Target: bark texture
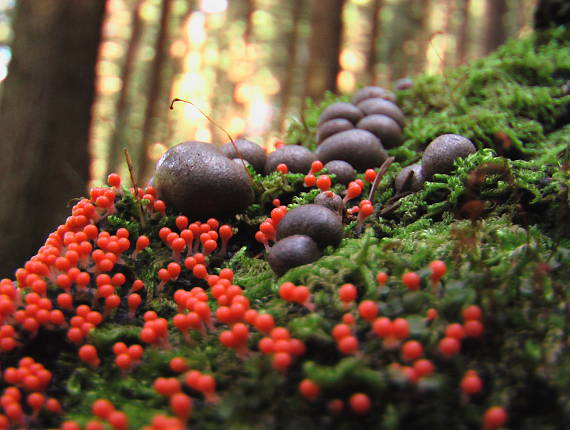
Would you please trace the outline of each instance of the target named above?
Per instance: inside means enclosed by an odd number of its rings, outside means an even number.
[[[342,12],[346,0],[313,0],[311,14],[311,34],[309,44],[309,58],[306,71],[306,79],[305,96],[319,101],[326,90],[335,92],[337,88],[337,76],[340,70],[339,59],[342,37]]]
[[[0,104],[0,128],[2,135],[0,142],[0,170],[4,179],[0,182],[0,277],[9,276],[39,249],[50,232],[63,222],[69,213],[68,201],[72,198],[84,195],[89,174],[88,135],[95,89],[95,67],[106,1],[102,0],[18,0],[13,25],[15,36],[12,46],[13,55]]]
[[[132,14],[132,32],[125,56],[125,60],[122,68],[121,77],[122,86],[117,105],[117,111],[114,131],[111,139],[109,151],[107,173],[117,172],[122,160],[122,148],[126,146],[126,129],[129,110],[129,98],[132,91],[131,85],[131,80],[135,65],[136,56],[142,33],[143,27],[143,21],[140,15],[140,9],[143,3],[142,0],[138,0],[133,9]]]
[[[172,0],[163,0],[158,34],[156,40],[154,50],[154,57],[149,74],[147,93],[147,102],[142,137],[142,141],[139,146],[138,167],[138,179],[141,183],[145,183],[150,165],[150,160],[148,156],[148,150],[155,136],[154,132],[157,120],[161,117],[160,113],[167,111],[169,99],[169,93],[163,91],[163,84],[168,51],[169,29],[169,22],[172,6]],[[159,103],[162,99],[165,103]]]
[[[487,14],[488,16],[487,20],[486,37],[484,42],[485,54],[487,54],[493,51],[499,46],[505,42],[506,38],[506,33],[505,18],[507,10],[507,0],[487,0]]]

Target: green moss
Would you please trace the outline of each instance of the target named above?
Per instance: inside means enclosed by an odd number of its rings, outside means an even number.
[[[288,328],[294,338],[303,340],[306,350],[284,373],[272,369],[272,357],[259,353],[258,341],[267,335],[250,326],[249,353],[238,354],[220,343],[218,335],[231,327],[214,318],[220,303],[209,297],[214,324],[203,332],[193,330],[185,337],[173,325],[172,318],[179,310],[173,291],[200,287],[210,294],[208,284],[183,267],[181,276],[157,294],[158,270],[172,261],[172,250],[157,236],[160,228],[167,226],[175,231],[175,212],[164,216],[146,211],[143,227],[132,196],[127,191],[116,205],[118,212],[103,219],[98,226],[113,233],[120,227],[128,228],[133,242],[141,233],[150,237],[151,245],[134,260],[131,248],[113,270],[126,275],[128,285],[116,289],[124,300],[87,339],[96,346],[103,363],[94,370],[79,361],[75,346],[65,342],[65,329],[53,332],[54,350],[46,350],[42,343],[50,330],[40,331],[35,338],[19,329],[23,350],[56,372],[50,394],[62,396],[67,416],[86,424],[94,399],[107,398],[128,415],[132,429],[145,427],[156,413],[169,413],[168,399],[152,390],[156,377],[180,377],[167,365],[173,357],[184,357],[189,367],[215,376],[220,402],[208,404],[202,394],[184,385],[184,391],[195,400],[189,427],[209,429],[331,428],[346,429],[360,427],[395,429],[481,428],[482,415],[490,405],[505,405],[509,415],[508,428],[554,428],[570,419],[570,356],[567,352],[569,324],[570,232],[568,228],[570,175],[569,96],[562,93],[561,85],[570,73],[570,44],[557,29],[546,44],[537,43],[535,36],[509,43],[490,56],[440,76],[419,76],[411,89],[397,94],[408,119],[402,147],[389,150],[396,159],[380,182],[373,200],[377,214],[365,221],[363,231],[356,231],[356,218],[345,218],[345,236],[339,248],[327,248],[321,259],[277,277],[266,262],[264,248],[253,239],[259,224],[269,216],[275,197],[290,208],[312,202],[318,191],[304,187],[302,174],[257,174],[250,169],[255,185],[255,202],[246,211],[223,220],[237,229],[227,256],[210,255],[207,263],[210,275],[227,266],[234,271],[234,283],[242,287],[252,309],[273,315],[277,325]],[[411,338],[422,343],[425,357],[434,363],[435,373],[412,383],[397,366],[412,366],[401,355],[398,344],[393,348],[373,333],[370,322],[359,317],[355,304],[344,305],[337,294],[342,283],[354,283],[360,300],[375,300],[381,317],[407,319]],[[396,197],[392,183],[401,168],[421,158],[421,151],[433,138],[444,133],[459,133],[473,140],[479,151],[456,162],[450,175],[438,174],[417,193]],[[169,321],[168,341],[158,346],[146,345],[144,359],[126,373],[116,367],[111,347],[117,342],[138,343],[146,310],[154,310]],[[483,310],[484,335],[480,338],[468,337],[461,342],[461,354],[446,360],[437,350],[449,324],[463,322],[462,310],[475,303]],[[308,100],[301,119],[293,121],[285,142],[315,148],[315,131],[321,111],[332,102],[349,99],[328,94],[319,106]],[[356,318],[351,330],[360,343],[357,355],[343,356],[331,332],[347,312]],[[360,416],[346,410],[337,416],[328,411],[328,401],[338,398],[346,403],[354,392],[368,393],[373,403],[370,413]],[[281,299],[278,288],[285,282],[308,286],[312,300],[304,305]],[[129,318],[125,295],[134,278],[145,282],[144,301],[134,318]],[[476,370],[483,380],[484,390],[470,399],[460,393],[460,382],[467,370]],[[322,391],[313,403],[298,395],[298,384],[306,377],[318,383]],[[436,258],[447,262],[447,274],[438,282],[432,280],[428,264]],[[402,274],[413,270],[422,278],[419,291],[410,291],[401,281]],[[104,312],[104,298],[83,299],[83,303]],[[390,274],[386,285],[378,285],[376,275],[380,270]],[[50,282],[49,293],[54,300],[60,289]],[[433,321],[426,319],[429,307],[439,312]],[[18,356],[7,355],[7,366],[16,365]],[[365,185],[362,198],[370,193],[370,184]],[[336,184],[333,189],[340,193],[344,188]]]

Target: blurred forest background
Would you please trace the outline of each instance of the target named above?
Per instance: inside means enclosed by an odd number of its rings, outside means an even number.
[[[224,143],[227,138],[191,105],[179,104],[173,112],[167,108],[173,96],[190,100],[236,137],[244,136],[269,148],[283,135],[289,116],[299,114],[306,97],[320,100],[326,90],[347,95],[363,85],[375,84],[391,88],[397,80],[423,72],[442,74],[447,69],[488,54],[509,38],[518,38],[532,30],[535,0],[77,0],[0,0],[0,173],[0,277],[8,276],[39,248],[48,234],[69,216],[69,200],[86,194],[87,187],[103,183],[109,172],[119,172],[129,185],[123,148],[129,148],[140,183],[151,177],[155,162],[171,146],[187,139]]]

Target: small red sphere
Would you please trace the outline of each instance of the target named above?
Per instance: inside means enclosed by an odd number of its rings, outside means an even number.
[[[458,323],[452,323],[447,326],[445,330],[445,336],[454,338],[458,340],[462,340],[465,336],[465,331],[462,325]]]
[[[170,399],[170,407],[176,416],[182,420],[186,420],[191,414],[193,401],[190,397],[183,393],[175,393]]]
[[[307,287],[305,286],[297,286],[293,291],[293,300],[297,303],[302,304],[306,303],[309,299],[310,295],[310,293]]]
[[[480,393],[483,387],[483,383],[481,379],[477,373],[473,371],[467,372],[461,381],[460,386],[463,393],[467,395],[474,395]]]
[[[483,420],[484,422],[484,426],[485,430],[493,430],[502,426],[507,422],[508,416],[504,408],[499,406],[492,406],[485,412]]]
[[[278,352],[273,355],[272,365],[276,370],[280,371],[284,371],[288,369],[292,362],[292,359],[291,354],[284,352]]]
[[[354,393],[350,398],[349,403],[352,410],[357,414],[361,415],[365,414],[370,411],[371,406],[371,402],[369,396],[365,394],[361,393]]]
[[[311,187],[315,185],[317,183],[317,179],[315,175],[311,174],[307,174],[304,179],[304,182],[307,187]]]
[[[376,178],[376,171],[373,169],[367,169],[365,172],[364,176],[364,180],[370,183],[374,182],[374,181]]]
[[[270,333],[273,329],[275,326],[274,319],[272,315],[268,314],[260,314],[256,317],[254,325],[257,329],[265,333]]]
[[[128,419],[127,415],[123,412],[115,410],[109,414],[107,419],[109,423],[114,430],[128,430]]]
[[[420,286],[421,280],[420,276],[417,273],[413,272],[407,272],[402,275],[402,281],[405,286],[411,291],[419,290]]]
[[[382,286],[387,282],[388,278],[389,278],[387,273],[381,271],[376,275],[376,279],[379,285]]]
[[[116,173],[112,173],[108,175],[107,182],[110,186],[115,187],[119,187],[121,183],[121,179],[119,175]]]
[[[97,361],[98,357],[96,348],[92,345],[87,344],[82,346],[79,350],[79,356],[81,360],[89,364]]]
[[[478,320],[470,320],[465,323],[463,327],[465,331],[466,336],[471,337],[480,337],[483,335],[484,329],[484,325]]]
[[[352,284],[345,284],[340,287],[339,292],[339,296],[341,301],[347,303],[349,303],[355,300],[357,296],[357,288]]]
[[[321,175],[317,178],[316,183],[317,187],[322,191],[326,191],[330,189],[332,183],[330,177],[327,175]]]
[[[279,287],[279,294],[282,299],[289,301],[293,301],[294,299],[294,293],[296,286],[291,282],[286,282]]]
[[[348,312],[342,316],[342,322],[347,325],[352,326],[355,324],[355,318],[353,314]]]
[[[271,332],[270,334],[272,339],[275,340],[286,340],[290,339],[290,334],[288,329],[283,327],[275,327]]]
[[[187,370],[188,370],[188,366],[184,358],[180,357],[175,357],[170,360],[170,361],[169,365],[172,371],[179,373],[183,372]]]
[[[107,418],[115,409],[112,403],[105,399],[97,399],[92,405],[92,414],[99,418],[103,419],[107,419]]]
[[[438,314],[437,310],[433,308],[429,308],[427,311],[426,318],[430,321],[434,320],[437,316]]]
[[[434,366],[432,362],[430,360],[426,359],[419,359],[414,362],[413,367],[415,371],[418,378],[431,375],[434,371]]]
[[[112,350],[115,355],[118,355],[126,352],[128,349],[127,345],[123,342],[117,342],[113,345]]]
[[[340,414],[344,409],[344,402],[340,399],[333,399],[328,402],[327,407],[329,411],[333,414]]]
[[[403,318],[396,318],[392,323],[392,329],[395,336],[399,339],[405,339],[409,337],[410,331],[409,324],[407,320]]]
[[[335,339],[335,340],[339,341],[343,338],[351,335],[352,334],[352,330],[351,329],[348,325],[344,324],[338,324],[332,329],[332,334]]]
[[[418,341],[412,340],[404,343],[401,350],[402,354],[402,358],[406,361],[412,361],[417,359],[423,355],[423,347]]]
[[[115,363],[119,368],[124,370],[128,369],[131,365],[132,361],[131,357],[128,354],[122,353],[115,358]]]
[[[447,267],[445,262],[441,260],[433,260],[429,265],[429,267],[431,271],[431,278],[433,281],[437,281],[443,277],[447,271]]]
[[[378,306],[374,301],[370,300],[365,300],[360,303],[358,307],[359,315],[364,319],[368,321],[373,321],[377,317],[378,313]]]
[[[482,311],[480,307],[476,305],[472,305],[467,307],[463,310],[463,315],[464,321],[477,320],[481,320],[482,318]]]
[[[323,163],[319,160],[317,160],[312,162],[310,170],[310,173],[315,173],[320,172],[323,168]]]
[[[310,379],[305,379],[301,381],[298,387],[300,394],[308,400],[313,401],[319,396],[320,392],[320,388],[315,382]]]
[[[373,325],[373,330],[376,335],[383,338],[393,335],[393,327],[392,323],[390,319],[386,317],[381,317],[374,320]]]
[[[346,336],[339,340],[337,345],[339,350],[342,354],[348,355],[353,353],[358,350],[359,344],[358,339],[354,336],[350,335]]]
[[[440,352],[443,356],[448,358],[453,356],[459,353],[461,346],[460,342],[456,338],[450,337],[444,337],[439,343],[438,348]]]

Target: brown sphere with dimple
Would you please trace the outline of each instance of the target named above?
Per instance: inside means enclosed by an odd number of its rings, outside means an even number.
[[[352,166],[352,165],[345,161],[341,160],[333,160],[326,163],[323,167],[327,169],[328,173],[335,175],[335,182],[345,185],[354,180],[356,176],[356,172]]]
[[[309,236],[303,235],[292,235],[277,241],[271,248],[267,256],[267,260],[273,271],[279,276],[283,275],[292,268],[311,263],[319,259],[321,255],[321,253],[316,243]]]
[[[189,217],[194,218],[214,217],[233,214],[247,208],[253,201],[254,194],[251,180],[244,168],[240,166],[225,156],[210,143],[188,141],[177,145],[169,149],[158,162],[154,176],[153,183],[158,193],[159,198],[165,201],[167,205]]]
[[[388,157],[386,152],[379,139],[367,130],[354,129],[338,133],[328,138],[319,145],[316,151],[317,158],[324,163],[334,160],[342,160],[347,162],[359,171],[380,166]]]
[[[412,80],[409,78],[402,78],[397,80],[394,84],[395,91],[396,90],[401,91],[406,90],[412,88],[414,84]]]
[[[332,119],[343,118],[348,120],[352,123],[355,124],[364,116],[360,109],[354,105],[350,103],[342,102],[337,102],[330,105],[324,109],[320,116],[319,121],[319,126],[323,124],[327,121]]]
[[[395,180],[395,188],[398,193],[409,192],[415,192],[420,190],[425,182],[425,180],[421,165],[417,163],[403,168],[397,176]]]
[[[379,138],[382,144],[386,148],[393,148],[400,145],[402,138],[402,130],[396,121],[387,115],[379,114],[366,115],[357,125],[357,128],[367,130],[369,131]]]
[[[265,173],[269,174],[273,172],[279,164],[286,164],[290,173],[305,173],[309,172],[312,163],[317,159],[315,154],[305,147],[298,145],[284,145],[268,155],[265,166]]]
[[[359,103],[357,107],[366,115],[381,114],[386,115],[395,120],[402,129],[404,128],[405,124],[405,117],[403,113],[399,107],[394,103],[390,101],[384,99],[378,98],[369,98]]]
[[[222,146],[222,151],[228,158],[232,159],[241,158],[248,161],[258,173],[263,173],[267,156],[266,152],[264,151],[262,147],[255,143],[245,139],[238,139],[233,142],[235,143],[229,142]]]
[[[463,136],[455,134],[446,134],[438,137],[429,144],[424,151],[422,158],[422,170],[427,181],[431,179],[435,173],[450,173],[453,169],[454,161],[458,158],[462,158],[466,157],[470,154],[475,153],[476,149],[472,142],[467,138]]]
[[[354,128],[354,125],[348,120],[344,118],[335,118],[327,121],[320,125],[317,130],[317,144],[318,144],[330,136],[339,132],[349,130]]]
[[[396,98],[395,94],[388,90],[382,87],[374,86],[369,86],[359,89],[353,96],[351,100],[353,104],[357,105],[361,102],[367,99],[372,98],[380,98],[395,102]]]
[[[326,207],[316,204],[306,204],[298,207],[288,212],[280,222],[277,228],[276,237],[278,241],[286,237],[299,234],[311,237],[321,249],[329,245],[338,246],[342,240],[343,234],[343,226],[341,217]]]
[[[325,191],[320,193],[316,196],[314,200],[314,204],[322,205],[323,206],[338,214],[341,210],[343,206],[343,201],[341,197],[337,194],[330,191]]]

